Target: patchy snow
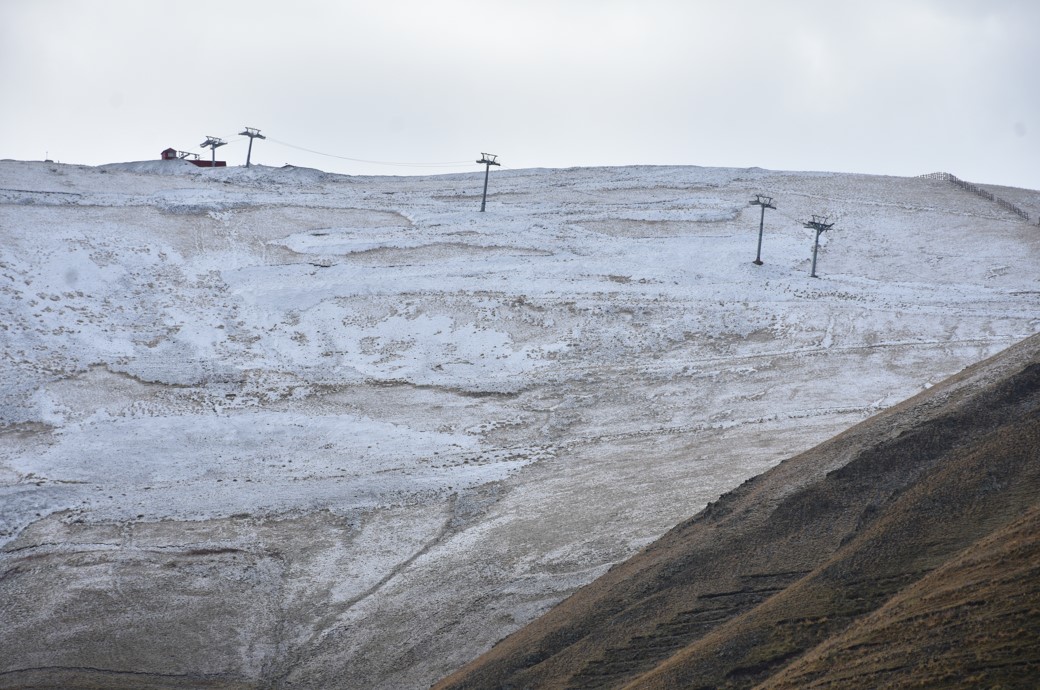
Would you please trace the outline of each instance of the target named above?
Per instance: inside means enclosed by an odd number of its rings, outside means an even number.
[[[201,169],[181,161],[126,163],[96,168],[4,161],[0,163],[0,334],[0,544],[36,549],[33,533],[63,525],[147,527],[157,542],[175,543],[184,522],[224,525],[211,542],[264,540],[221,523],[241,515],[275,522],[330,515],[350,521],[348,542],[327,541],[295,566],[286,597],[330,609],[317,618],[294,617],[282,643],[264,646],[242,669],[291,666],[296,680],[351,667],[368,687],[423,687],[742,480],[1040,329],[1040,231],[995,205],[939,180],[685,167],[495,171],[486,213],[478,213],[483,173],[417,178],[346,177],[300,168]],[[801,226],[813,214],[829,214],[835,228],[822,236],[817,279],[809,278],[813,233]],[[762,266],[753,266],[760,210],[747,204],[758,193],[774,196],[778,209],[766,211]],[[1040,211],[1040,193],[1019,190],[1015,203]]]

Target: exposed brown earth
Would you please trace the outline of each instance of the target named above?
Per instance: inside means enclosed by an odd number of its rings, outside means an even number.
[[[739,487],[439,684],[437,688],[629,688],[984,687],[1034,687],[1040,668],[1040,338],[1036,336],[782,464]]]

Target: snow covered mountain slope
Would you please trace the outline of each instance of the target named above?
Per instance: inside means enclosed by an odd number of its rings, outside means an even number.
[[[496,688],[670,690],[677,688],[755,689],[1033,687],[1040,668],[1040,446],[1040,335],[1033,336],[747,481],[578,592],[441,683],[434,690]]]
[[[685,167],[496,171],[485,214],[478,211],[483,174],[406,178],[345,177],[290,167],[204,170],[170,161],[88,167],[0,161],[0,549],[0,684],[32,669],[64,684],[243,685],[295,683],[299,687],[426,687],[738,483],[1040,329],[1040,228],[943,180]],[[813,234],[802,225],[813,214],[828,214],[835,227],[823,235],[816,280],[809,277]],[[760,208],[747,203],[758,193],[774,197],[778,209],[766,211],[762,266],[754,266]],[[1016,189],[1015,203],[1037,216],[1040,193]]]

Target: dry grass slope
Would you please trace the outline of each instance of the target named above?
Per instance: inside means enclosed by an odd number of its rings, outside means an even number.
[[[879,610],[823,644],[764,683],[762,688],[878,688],[897,684],[904,687],[947,687],[960,684],[973,687],[1033,687],[1040,674],[1040,561],[1040,508],[1033,506],[1023,518],[991,535],[893,598]]]
[[[1035,337],[763,474],[722,499],[441,683],[440,688],[613,688],[874,687],[887,684],[932,686],[960,683],[1013,687],[1027,685],[1040,673],[1040,618],[1037,527],[1040,511],[1040,337]]]

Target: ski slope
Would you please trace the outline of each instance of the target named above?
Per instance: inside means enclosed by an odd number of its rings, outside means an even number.
[[[1040,329],[1040,228],[943,180],[688,167],[494,171],[485,214],[479,212],[483,173],[424,177],[348,177],[298,167],[199,169],[183,161],[128,163],[97,168],[0,160],[0,593],[2,674],[47,667],[220,678],[311,687],[425,688],[736,484]],[[835,223],[821,238],[816,279],[809,278],[813,233],[802,226],[815,213]],[[754,194],[772,195],[778,209],[766,211],[762,267],[753,264],[760,223]],[[1040,191],[1003,190],[1036,217]]]

